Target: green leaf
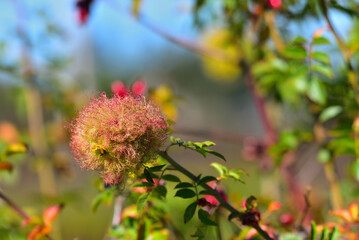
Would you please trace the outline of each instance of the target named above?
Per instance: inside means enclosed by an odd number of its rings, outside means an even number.
[[[215,181],[218,179],[212,176],[206,176],[202,178],[198,181],[198,185],[202,185],[201,184],[213,181]]]
[[[165,186],[159,185],[160,186],[156,186],[154,189],[154,191],[156,191],[161,197],[166,198],[167,190]]]
[[[330,119],[335,117],[343,111],[343,107],[341,106],[331,106],[323,110],[319,117],[319,120],[322,122],[324,122]]]
[[[312,64],[311,67],[311,71],[317,72],[331,79],[334,77],[333,70],[330,66],[319,64]]]
[[[297,44],[303,44],[307,42],[308,41],[304,38],[300,36],[295,37],[292,41],[292,43]]]
[[[224,160],[225,161],[226,161],[225,157],[221,154],[217,152],[211,150],[207,150],[208,153],[213,155]]]
[[[324,85],[323,82],[318,79],[313,77],[309,85],[308,93],[308,97],[314,102],[321,105],[324,105],[327,99],[327,93]]]
[[[335,226],[332,231],[329,235],[329,240],[335,240],[339,238],[340,234],[337,226]]]
[[[198,148],[194,149],[194,150],[201,154],[205,157],[206,157],[208,152],[204,149],[200,148]]]
[[[150,172],[145,168],[144,170],[144,174],[147,181],[154,184],[154,182]]]
[[[197,207],[197,203],[196,201],[192,203],[193,204],[188,205],[185,211],[184,216],[184,222],[185,224],[191,220],[194,215],[195,212]]]
[[[182,183],[178,183],[175,187],[175,189],[182,188],[189,188],[194,187],[193,184],[186,182],[180,182]]]
[[[250,210],[257,207],[257,200],[254,196],[250,196],[250,197],[246,199],[246,210]]]
[[[330,151],[326,149],[321,149],[318,153],[317,157],[319,162],[324,163],[326,163],[332,159],[332,156]]]
[[[202,148],[203,146],[203,144],[199,142],[194,142],[193,145],[198,148]]]
[[[137,183],[136,183],[132,186],[133,188],[140,187],[152,187],[155,185],[153,183],[147,182],[139,182]]]
[[[195,181],[197,184],[198,182],[201,178],[202,174],[200,174],[196,177]]]
[[[210,219],[209,220],[209,215],[205,210],[201,209],[199,209],[198,212],[198,217],[201,222],[206,225],[210,225],[215,226],[217,225],[215,222]]]
[[[314,221],[312,221],[311,225],[310,240],[316,240],[317,238],[317,234],[316,225]]]
[[[202,146],[205,147],[209,147],[217,145],[213,142],[209,141],[204,141],[206,142],[202,142]]]
[[[93,200],[92,205],[91,207],[93,212],[96,212],[101,203],[105,204],[106,205],[110,205],[112,202],[114,196],[114,192],[113,189],[108,189],[101,193]]]
[[[138,213],[140,213],[144,207],[146,203],[148,200],[149,196],[151,192],[147,192],[149,193],[145,193],[140,196],[137,201],[137,209]]]
[[[168,164],[162,164],[164,165],[155,166],[148,169],[149,171],[153,173],[154,172],[158,172],[162,171],[162,169]]]
[[[313,59],[325,64],[330,64],[330,58],[326,53],[322,52],[314,52],[311,54]]]
[[[193,190],[189,189],[181,189],[177,191],[175,195],[175,197],[180,197],[185,199],[194,197],[195,195],[196,197],[196,193]]]
[[[228,174],[228,176],[240,182],[245,183],[241,176],[243,175],[247,175],[246,174],[243,170],[237,169],[232,169],[234,170],[230,170]]]
[[[285,47],[287,48],[283,51],[283,55],[288,58],[297,59],[305,59],[307,55],[307,52],[303,47],[295,45],[292,45],[292,46]]]
[[[199,195],[210,195],[214,196],[215,195],[211,192],[206,190],[203,190],[199,192]]]
[[[320,239],[320,240],[324,240],[327,239],[329,232],[328,228],[329,227],[325,226],[321,234]]]
[[[170,174],[165,174],[167,175],[163,175],[162,178],[163,179],[167,181],[176,182],[180,182],[180,180],[177,176]]]
[[[198,239],[196,240],[200,240],[204,239],[205,235],[205,234],[201,228],[202,227],[198,227],[195,233],[191,235],[191,237],[195,237]]]
[[[301,240],[303,239],[299,236],[293,233],[286,233],[288,234],[284,234],[280,236],[279,240]]]
[[[330,44],[330,41],[327,39],[323,37],[316,37],[318,38],[314,38],[312,44],[313,45],[321,45]]]
[[[226,173],[227,175],[228,171],[227,168],[222,165],[218,163],[211,163],[210,165],[217,170],[220,176],[221,177],[223,177]]]

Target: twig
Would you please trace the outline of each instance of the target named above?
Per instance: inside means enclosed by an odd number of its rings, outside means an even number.
[[[121,194],[115,198],[114,210],[112,222],[112,226],[115,227],[119,225],[122,219],[121,218],[122,211],[123,205],[126,199],[126,196]]]
[[[303,225],[304,225],[305,218],[306,218],[311,207],[310,200],[309,201],[309,196],[311,192],[311,190],[312,189],[308,188],[304,196],[305,204],[306,204],[305,208],[303,212],[303,214],[299,223],[299,230],[304,229]]]
[[[225,62],[233,63],[233,59],[232,59],[224,52],[218,49],[213,48],[199,43],[192,39],[181,36],[175,36],[166,31],[163,30],[155,24],[146,18],[144,14],[138,14],[138,16],[135,16],[127,11],[120,11],[135,18],[137,22],[159,36],[183,48],[200,55],[211,58],[218,61]],[[111,5],[111,9],[118,9],[119,7],[115,2],[108,0],[106,2]]]
[[[245,73],[245,80],[257,110],[265,131],[266,140],[269,145],[275,142],[276,138],[276,133],[267,113],[265,107],[265,102],[264,98],[259,95],[255,87],[255,82],[250,67],[246,62],[242,61],[240,64]]]
[[[208,138],[222,141],[234,143],[241,144],[248,138],[256,138],[252,136],[247,136],[239,134],[233,132],[229,132],[223,131],[216,129],[209,130],[195,129],[186,128],[186,127],[177,126],[174,128],[174,132],[181,134],[189,135],[202,138]],[[258,138],[258,141],[265,141],[262,139]]]
[[[23,218],[25,219],[23,220],[29,220],[30,218],[25,212],[12,201],[6,196],[4,194],[1,190],[0,192],[0,198],[5,202],[16,212]]]
[[[328,8],[326,2],[326,0],[320,0],[320,2],[323,14],[326,21],[328,25],[338,44],[342,54],[347,64],[348,68],[348,79],[353,88],[355,92],[355,96],[357,104],[359,105],[359,88],[358,79],[354,71],[354,68],[351,62],[351,53],[348,49],[347,45],[346,44],[339,35],[335,28],[334,27],[329,17],[328,12]]]
[[[342,196],[338,179],[337,175],[334,168],[334,164],[333,160],[331,160],[326,163],[325,164],[324,168],[326,177],[329,183],[331,198],[331,203],[333,208],[336,209],[341,209],[343,200],[342,201]]]
[[[201,186],[206,190],[212,193],[212,194],[219,202],[219,204],[231,212],[232,215],[238,216],[239,219],[243,219],[244,213],[239,211],[236,209],[225,200],[223,198],[219,192],[211,187],[205,183],[202,183]],[[197,180],[196,179],[196,176],[178,163],[167,154],[167,152],[161,152],[158,154],[162,157],[176,169],[189,178],[193,181]],[[267,240],[274,240],[267,234],[269,233],[265,232],[258,224],[254,226],[251,227],[255,228],[260,235]]]

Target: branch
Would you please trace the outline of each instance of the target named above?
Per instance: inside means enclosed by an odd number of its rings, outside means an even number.
[[[320,0],[320,3],[321,7],[325,20],[327,23],[339,46],[341,52],[347,64],[348,68],[348,79],[353,88],[355,92],[355,96],[357,104],[359,105],[359,88],[358,79],[354,71],[354,68],[351,62],[351,54],[346,44],[339,35],[331,21],[328,14],[328,8],[326,2],[326,0]]]
[[[263,97],[259,95],[256,89],[255,84],[254,78],[251,71],[250,67],[246,62],[242,61],[240,64],[245,73],[245,80],[255,105],[264,128],[267,143],[270,144],[274,143],[276,139],[276,133],[272,124],[270,121],[269,117],[265,108],[265,101]]]
[[[234,143],[241,144],[248,138],[256,138],[254,137],[249,135],[247,136],[232,132],[220,131],[222,130],[215,129],[209,130],[199,129],[201,130],[187,128],[185,127],[177,126],[174,128],[174,132],[181,134],[189,135],[202,138],[207,138],[214,139],[222,141]],[[263,139],[259,138],[258,139],[259,142],[265,141]]]
[[[195,53],[203,56],[211,58],[218,61],[224,62],[233,63],[233,59],[230,59],[228,55],[224,52],[218,49],[208,46],[206,46],[197,42],[193,39],[188,38],[181,36],[175,36],[164,30],[146,18],[144,14],[138,14],[138,16],[131,14],[127,11],[120,11],[132,17],[140,24],[152,32],[159,36],[176,45]],[[110,4],[111,9],[115,9],[120,7],[114,2],[112,1],[105,1]]]
[[[23,220],[29,220],[30,218],[25,212],[12,201],[6,196],[4,194],[1,190],[0,192],[0,198],[4,200],[3,201],[7,204],[17,213],[23,218],[25,219]]]
[[[119,225],[121,221],[121,217],[123,205],[126,199],[126,196],[122,195],[120,195],[115,198],[114,211],[112,222],[112,226],[117,226]]]
[[[239,211],[236,209],[225,200],[223,198],[218,191],[214,189],[205,183],[202,183],[201,186],[202,187],[206,190],[212,193],[212,195],[216,197],[216,198],[219,202],[221,206],[225,208],[240,219],[242,220],[244,213]],[[178,163],[167,154],[167,152],[160,152],[159,155],[163,158],[169,163],[177,170],[192,180],[192,181],[196,181],[196,176]],[[267,240],[274,240],[267,234],[269,233],[265,232],[258,224],[251,227],[255,228],[260,235]]]

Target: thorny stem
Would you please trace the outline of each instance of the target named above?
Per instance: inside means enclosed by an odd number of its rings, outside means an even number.
[[[225,200],[223,198],[218,191],[214,189],[205,183],[202,183],[201,186],[202,187],[206,190],[212,193],[212,194],[219,202],[221,206],[225,208],[240,219],[242,219],[244,214],[244,213],[239,211],[236,209]],[[193,181],[194,181],[196,180],[196,176],[178,163],[167,154],[167,152],[159,152],[159,155],[163,158],[169,163],[176,169],[189,178]],[[256,226],[253,226],[262,237],[267,240],[274,240],[258,225],[254,225]]]

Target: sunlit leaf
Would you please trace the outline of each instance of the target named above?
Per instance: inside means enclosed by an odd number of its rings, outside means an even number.
[[[149,193],[145,193],[140,196],[137,201],[137,212],[140,213],[144,207],[146,203],[147,202],[151,192],[147,192]]]
[[[316,37],[315,39],[314,37],[312,44],[315,45],[323,45],[330,44],[330,41],[327,39],[323,37]]]
[[[343,107],[341,106],[331,106],[323,110],[319,117],[319,120],[322,122],[324,122],[330,119],[335,117],[340,114],[343,110]]]
[[[309,97],[312,101],[321,105],[325,104],[325,103],[327,99],[327,93],[324,85],[323,82],[316,78],[312,78],[309,85],[308,95]]]

